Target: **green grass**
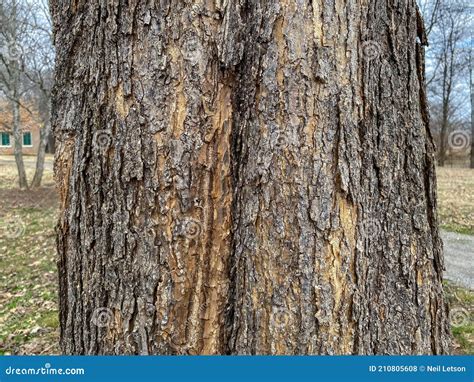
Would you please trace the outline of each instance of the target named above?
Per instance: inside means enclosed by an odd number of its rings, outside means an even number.
[[[3,211],[0,220],[0,226],[3,230],[0,236],[0,289],[2,293],[0,297],[0,354],[49,354],[60,352],[57,345],[58,339],[57,282],[55,259],[55,251],[54,226],[56,219],[56,209],[52,207],[39,208],[29,207],[19,207],[7,211]],[[25,231],[18,237],[13,237],[5,233],[5,226],[1,223],[10,222],[12,218],[20,220],[25,224]]]
[[[452,332],[454,337],[459,345],[461,350],[461,354],[465,354],[474,355],[474,346],[472,341],[474,334],[474,325],[469,325],[465,326],[452,328]]]
[[[467,227],[463,225],[451,223],[452,224],[442,224],[441,223],[440,228],[446,231],[469,235],[474,235],[474,232],[472,228]]]
[[[452,324],[452,333],[455,340],[456,352],[463,354],[474,354],[474,291],[459,287],[449,282],[445,281],[444,284],[444,288],[447,300],[449,304],[452,317],[451,322]],[[461,320],[453,318],[454,312],[460,312],[463,319]]]
[[[474,235],[474,169],[464,168],[445,168],[437,167],[438,212],[440,227],[448,231]]]

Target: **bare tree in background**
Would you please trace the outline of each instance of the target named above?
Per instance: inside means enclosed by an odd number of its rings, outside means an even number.
[[[35,101],[42,125],[40,132],[40,141],[38,149],[35,173],[31,185],[33,187],[40,187],[44,170],[45,155],[51,132],[50,114],[51,104],[51,91],[53,83],[54,55],[54,51],[52,43],[52,28],[47,1],[41,0],[34,5],[34,11],[30,20],[34,33],[29,36],[28,46],[31,47],[31,52],[26,59],[27,64],[25,74],[32,84]]]
[[[50,114],[52,79],[54,63],[54,52],[51,39],[51,24],[46,0],[32,2],[13,0],[5,0],[0,6],[0,17],[1,21],[0,34],[0,40],[2,47],[0,51],[0,89],[11,105],[13,112],[13,117],[11,130],[15,143],[14,153],[18,171],[20,188],[27,188],[28,184],[23,161],[21,136],[22,138],[22,129],[20,115],[22,109],[31,114],[31,106],[39,114],[41,127],[35,174],[31,183],[31,187],[40,187],[44,168],[45,152],[46,146],[50,136]]]
[[[467,121],[468,99],[468,93],[462,89],[468,61],[464,47],[466,39],[468,39],[469,25],[472,25],[469,9],[469,2],[460,0],[444,1],[433,0],[423,2],[424,18],[431,21],[430,36],[430,47],[427,53],[428,72],[427,81],[433,124],[438,140],[438,165],[445,166],[446,156],[450,148],[449,142],[456,140],[450,136],[455,131],[462,131]]]
[[[24,66],[22,49],[24,40],[29,28],[28,17],[26,9],[21,3],[15,0],[6,0],[0,3],[0,41],[2,48],[0,51],[0,89],[6,97],[11,105],[12,111],[12,125],[11,130],[15,143],[14,154],[18,172],[19,180],[19,187],[23,189],[28,187],[26,173],[23,160],[20,119],[20,110],[22,106],[22,99],[28,90],[25,84],[23,76],[23,66]]]
[[[425,29],[426,37],[429,39],[431,32],[437,23],[438,18],[440,15],[439,11],[442,0],[419,0],[419,8],[424,20]]]

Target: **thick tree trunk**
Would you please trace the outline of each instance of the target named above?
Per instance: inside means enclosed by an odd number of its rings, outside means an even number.
[[[61,343],[64,353],[213,354],[380,354],[445,353],[449,350],[448,314],[442,295],[442,253],[437,224],[433,142],[429,131],[423,68],[423,28],[414,1],[350,2],[316,0],[312,2],[272,1],[258,2],[207,1],[190,5],[179,2],[67,2],[51,1],[57,51],[56,84],[53,99],[53,126],[56,138],[56,174],[61,196],[61,214],[57,229],[59,260]]]
[[[35,173],[31,185],[33,188],[41,186],[42,179],[44,171],[44,165],[45,159],[46,149],[49,139],[51,127],[48,120],[43,127],[40,132],[40,140],[37,155]]]

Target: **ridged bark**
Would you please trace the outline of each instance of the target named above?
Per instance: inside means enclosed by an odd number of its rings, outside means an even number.
[[[423,26],[414,1],[267,1],[253,2],[115,1],[100,2],[51,0],[58,57],[52,122],[57,142],[56,172],[61,198],[61,214],[57,229],[59,258],[61,346],[67,354],[440,354],[450,351],[447,311],[442,294],[443,258],[437,223],[433,141],[430,132],[424,84]]]

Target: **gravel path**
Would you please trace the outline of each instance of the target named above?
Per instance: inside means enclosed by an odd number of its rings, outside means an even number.
[[[441,234],[444,244],[445,269],[445,278],[461,286],[472,289],[474,290],[474,236],[442,231]]]

